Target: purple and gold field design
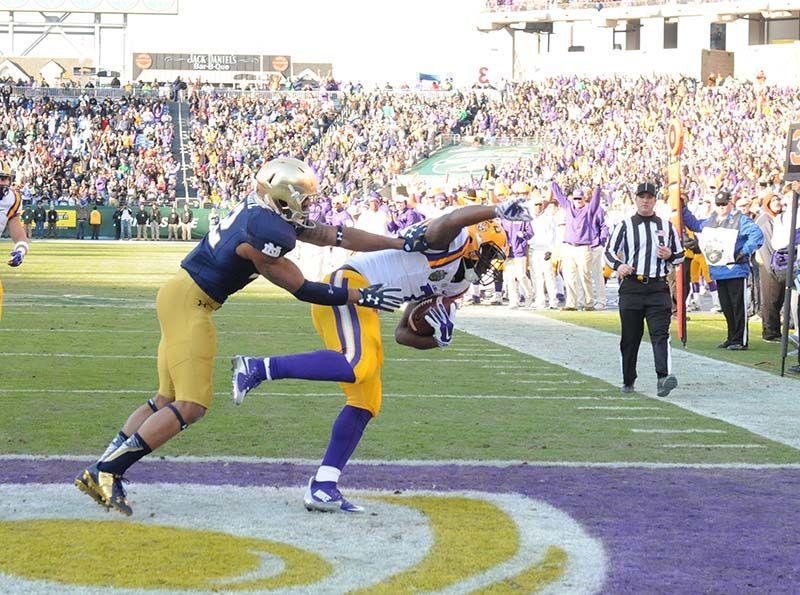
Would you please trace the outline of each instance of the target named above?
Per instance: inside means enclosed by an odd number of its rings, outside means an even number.
[[[237,408],[227,399],[228,359],[233,353],[285,353],[319,348],[306,308],[266,285],[254,286],[215,315],[219,339],[214,405],[204,420],[128,471],[132,518],[105,511],[71,485],[76,474],[103,450],[130,412],[153,394],[158,330],[153,303],[158,286],[172,274],[186,246],[94,246],[48,245],[26,270],[4,277],[6,300],[0,333],[6,365],[0,390],[0,593],[195,593],[243,591],[293,593],[659,593],[797,593],[800,580],[800,452],[789,441],[699,413],[689,404],[694,387],[686,381],[687,406],[639,394],[625,395],[606,381],[492,342],[477,332],[458,332],[451,349],[417,353],[390,343],[396,315],[382,321],[386,355],[384,406],[342,477],[342,491],[368,510],[362,515],[308,513],[301,504],[304,488],[324,449],[332,421],[343,402],[336,385],[297,382],[266,385]],[[507,320],[510,330],[522,337],[537,325]]]

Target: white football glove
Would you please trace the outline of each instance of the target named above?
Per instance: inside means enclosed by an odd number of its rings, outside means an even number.
[[[434,331],[433,337],[440,348],[446,347],[451,343],[453,336],[454,324],[454,320],[456,312],[456,305],[452,302],[448,307],[442,304],[437,305],[437,307],[431,309],[425,317],[425,320],[430,324]]]
[[[495,205],[495,212],[496,216],[502,219],[513,221],[532,221],[532,216],[527,206],[525,197],[516,197]]]

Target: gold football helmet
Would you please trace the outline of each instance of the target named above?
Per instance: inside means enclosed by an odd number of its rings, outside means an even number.
[[[14,173],[9,163],[4,160],[0,160],[0,187],[9,187],[12,182],[14,178]]]
[[[314,227],[307,219],[308,213],[305,207],[308,199],[318,193],[318,181],[316,175],[309,165],[297,159],[288,157],[279,157],[264,164],[256,175],[256,192],[259,198],[269,206],[277,211],[283,219],[292,224],[307,227]]]
[[[465,278],[471,282],[486,285],[492,284],[503,269],[508,247],[507,235],[498,220],[490,220],[468,227],[469,239],[464,257],[467,270]]]

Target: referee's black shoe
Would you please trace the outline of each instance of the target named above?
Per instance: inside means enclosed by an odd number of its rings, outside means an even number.
[[[727,350],[734,351],[743,351],[748,350],[748,346],[743,344],[731,343],[727,348]]]
[[[732,344],[727,340],[722,343],[720,343],[717,347],[721,349],[726,349]]]
[[[678,386],[678,382],[675,376],[670,374],[670,375],[663,377],[658,379],[657,386],[657,395],[660,397],[664,397],[668,396],[670,392]]]

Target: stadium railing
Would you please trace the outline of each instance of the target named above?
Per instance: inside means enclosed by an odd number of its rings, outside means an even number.
[[[21,95],[27,97],[50,97],[63,98],[102,97],[120,98],[124,96],[155,97],[159,96],[159,89],[134,89],[129,92],[121,88],[110,88],[106,87],[90,88],[26,87],[13,87],[13,95]]]
[[[542,11],[556,9],[596,9],[599,5],[606,7],[651,6],[665,4],[689,4],[708,4],[720,2],[730,2],[730,0],[671,0],[667,2],[663,0],[576,0],[572,1],[556,0],[487,0],[484,11],[490,12]]]

